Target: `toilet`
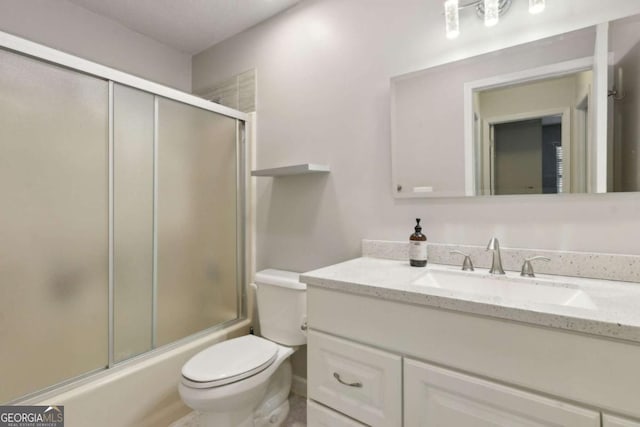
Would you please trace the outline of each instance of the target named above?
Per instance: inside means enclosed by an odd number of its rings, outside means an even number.
[[[262,337],[247,335],[222,342],[209,347],[192,357],[183,367],[179,393],[185,404],[199,413],[199,422],[201,427],[247,427],[280,426],[287,417],[289,410],[288,396],[290,391],[292,378],[291,365],[289,358],[299,346],[306,344],[306,285],[299,282],[299,274],[282,270],[268,269],[257,273],[255,279],[259,320]]]

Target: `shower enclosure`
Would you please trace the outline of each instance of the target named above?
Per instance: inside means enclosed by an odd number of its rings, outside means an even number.
[[[244,136],[245,114],[4,34],[0,34],[0,275],[0,402],[10,402],[113,366],[157,348],[245,318],[244,290]]]

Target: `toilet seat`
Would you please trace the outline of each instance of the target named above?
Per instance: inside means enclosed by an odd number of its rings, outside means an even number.
[[[275,343],[253,335],[247,335],[216,344],[202,351],[191,358],[182,368],[182,382],[187,386],[195,388],[211,388],[226,385],[253,376],[269,367],[277,359],[278,347]]]

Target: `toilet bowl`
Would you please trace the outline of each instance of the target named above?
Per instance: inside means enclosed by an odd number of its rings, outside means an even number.
[[[280,426],[289,412],[288,398],[292,376],[289,358],[299,346],[307,343],[303,325],[306,317],[306,286],[298,281],[298,273],[269,269],[256,274],[257,298],[261,329],[264,337],[249,335],[236,338],[213,345],[195,355],[183,366],[179,392],[184,404],[199,412],[199,426],[232,427],[247,427]]]

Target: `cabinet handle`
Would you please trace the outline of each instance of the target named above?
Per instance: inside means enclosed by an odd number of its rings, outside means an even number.
[[[356,382],[350,383],[343,381],[338,373],[334,372],[333,375],[336,380],[341,384],[352,387],[358,388],[362,388],[363,386],[361,382]]]

